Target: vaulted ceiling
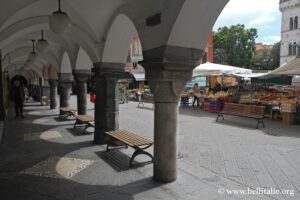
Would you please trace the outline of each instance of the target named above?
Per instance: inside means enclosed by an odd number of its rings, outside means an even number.
[[[58,0],[1,0],[0,5],[0,48],[2,52],[2,61],[4,68],[10,71],[23,69],[23,65],[32,49],[31,39],[39,40],[41,36],[41,29],[45,30],[45,38],[50,44],[50,48],[48,52],[40,55],[36,62],[32,66],[30,70],[41,71],[44,66],[51,65],[56,67],[60,71],[63,56],[66,52],[70,59],[71,67],[76,69],[76,59],[78,62],[78,55],[85,55],[84,59],[87,60],[86,55],[90,58],[85,67],[90,67],[91,63],[101,62],[103,58],[103,54],[108,57],[115,52],[128,50],[128,38],[132,37],[131,32],[138,32],[141,38],[142,46],[144,50],[150,49],[165,45],[170,45],[191,48],[203,48],[206,43],[206,38],[219,14],[229,0],[118,0],[62,0],[62,10],[68,14],[72,21],[73,25],[70,31],[64,35],[57,35],[50,30],[48,23],[50,15],[58,9]],[[146,26],[146,19],[158,13],[161,13],[161,23],[156,26]],[[118,62],[125,61],[127,56],[120,52],[120,56],[113,56],[106,59],[111,62]],[[122,40],[115,37],[124,38],[124,45],[120,45],[122,49],[116,50],[116,46],[107,42],[108,38],[116,43]],[[125,15],[125,19],[118,19],[121,14]],[[113,28],[113,24],[117,24],[117,28]],[[118,36],[109,36],[110,33]],[[105,54],[105,48],[108,49]],[[82,53],[83,49],[86,54]],[[81,65],[85,65],[81,61]]]

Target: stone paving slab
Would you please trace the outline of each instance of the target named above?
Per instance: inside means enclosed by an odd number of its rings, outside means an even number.
[[[152,178],[153,164],[131,169],[125,166],[132,153],[132,149],[122,149],[106,153],[104,145],[97,145],[92,142],[94,135],[74,135],[70,131],[75,121],[57,121],[58,110],[47,110],[50,108],[31,105],[25,108],[26,114],[25,119],[13,120],[13,116],[8,116],[10,120],[7,124],[4,144],[0,146],[0,198],[5,200],[18,199],[57,199],[61,200],[70,199],[179,199],[300,199],[299,193],[300,189],[300,130],[299,126],[286,126],[277,122],[266,120],[267,129],[254,129],[250,120],[233,117],[226,117],[225,122],[219,123],[214,122],[216,115],[199,110],[185,109],[180,110],[178,139],[179,143],[179,153],[181,157],[178,162],[178,179],[174,182],[166,184],[154,182]],[[137,102],[131,102],[120,105],[120,128],[135,132],[148,138],[153,138],[153,110],[149,109],[137,108]],[[252,194],[257,189],[292,190],[295,195],[283,194]],[[33,174],[48,172],[50,167],[52,176],[37,176]],[[92,104],[88,104],[89,114],[93,115]],[[73,95],[71,106],[75,107],[76,103]],[[75,169],[76,173],[69,177],[71,171]],[[136,162],[142,162],[144,158],[139,158]],[[75,162],[69,162],[71,157]],[[24,137],[30,139],[24,141]],[[87,165],[82,168],[81,164]],[[149,151],[153,151],[152,147]]]

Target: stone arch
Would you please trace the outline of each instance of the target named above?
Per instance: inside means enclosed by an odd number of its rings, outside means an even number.
[[[10,62],[14,62],[14,60],[20,60],[23,58],[24,63],[26,59],[27,59],[28,55],[32,50],[31,47],[26,46],[22,46],[15,49],[14,49],[5,55],[5,59],[6,57],[8,58],[9,56]],[[46,53],[38,56],[38,60],[45,62],[49,64],[54,64],[52,65],[58,66],[58,60],[54,52],[50,51],[49,51]]]
[[[134,24],[131,20],[130,18],[123,14],[119,14],[115,19],[110,27],[110,28],[107,34],[104,48],[103,53],[102,62],[105,63],[123,63],[125,64],[127,59],[130,43],[134,34],[137,30]]]
[[[93,67],[93,63],[90,57],[85,50],[81,47],[80,47],[78,51],[77,58],[75,64],[75,70],[83,70],[81,69],[89,70]]]
[[[70,58],[67,52],[65,52],[62,57],[62,58],[59,70],[60,73],[72,73],[72,67]]]
[[[209,34],[212,30],[213,26],[219,15],[229,0],[202,1],[196,0],[185,0],[185,1],[179,13],[171,31],[168,40],[167,45],[180,47],[200,49],[204,49],[205,45],[206,45]]]
[[[39,17],[34,17],[25,19],[9,26],[3,30],[1,31],[0,40],[0,48],[6,46],[18,38],[22,37],[24,35],[29,34],[36,31],[40,31],[41,29],[48,30],[49,30],[48,19],[49,21],[49,16],[37,16]],[[97,53],[94,43],[94,39],[89,35],[82,30],[79,26],[75,25],[71,27],[71,30],[63,37],[66,41],[68,37],[72,39],[71,40],[81,46],[89,55],[93,61],[94,62],[100,61],[99,60],[99,56]],[[66,49],[71,51],[73,49],[71,48],[66,48]]]
[[[19,76],[20,77],[24,77],[26,80],[27,83],[29,79],[32,78],[31,74],[29,72],[21,70],[16,70],[18,71],[15,71],[10,74],[9,73],[10,77],[12,77],[10,82],[11,82],[12,85],[14,78]]]

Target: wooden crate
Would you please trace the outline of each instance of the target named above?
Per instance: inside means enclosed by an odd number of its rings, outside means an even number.
[[[286,112],[295,113],[296,111],[296,104],[282,104],[281,106],[281,110],[282,112]]]
[[[291,125],[295,123],[295,113],[287,112],[282,112],[282,122],[287,125]]]

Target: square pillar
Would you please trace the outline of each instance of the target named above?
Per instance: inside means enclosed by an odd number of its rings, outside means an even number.
[[[87,113],[87,82],[90,78],[91,71],[89,70],[74,70],[73,73],[75,77],[76,83],[76,88],[75,88],[77,96],[77,107],[78,113],[79,115],[83,115]]]
[[[49,79],[50,91],[50,109],[56,109],[57,105],[57,91],[58,81],[54,79]]]
[[[73,80],[73,75],[70,73],[60,73],[59,76],[59,85],[60,103],[60,107],[67,107],[69,106],[70,96]]]
[[[105,137],[105,132],[108,131],[119,130],[119,85],[118,80],[121,75],[124,71],[125,64],[121,63],[95,63],[96,77],[96,91],[95,114],[95,130],[94,141],[98,143],[103,144],[107,142],[107,140]]]
[[[187,82],[191,81],[193,68],[197,66],[201,50],[169,46],[164,46],[159,48],[154,49],[143,52],[144,56],[144,60],[142,64],[145,69],[146,75],[146,80],[148,80],[151,90],[154,94],[155,107],[154,114],[154,161],[153,176],[154,180],[161,182],[170,182],[176,180],[177,176],[177,162],[178,152],[177,148],[178,122],[178,115],[179,101],[182,93]]]

